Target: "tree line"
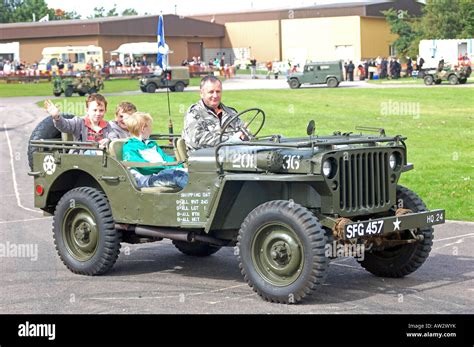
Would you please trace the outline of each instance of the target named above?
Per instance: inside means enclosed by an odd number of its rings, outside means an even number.
[[[78,19],[82,19],[82,16],[75,11],[65,11],[61,9],[56,9],[50,8],[44,0],[1,0],[4,6],[0,6],[0,23],[6,23],[29,22],[36,21],[48,15],[50,21],[59,20]],[[114,6],[110,9],[106,9],[103,7],[95,7],[92,14],[87,19],[114,16],[120,16],[139,15],[135,9],[131,8],[126,9],[120,13],[118,12],[116,3]]]
[[[419,42],[424,39],[465,39],[474,37],[474,0],[426,0],[422,16],[418,17],[411,16],[405,11],[391,9],[383,12],[391,29],[391,32],[398,35],[398,39],[392,44],[399,55],[414,57],[418,52]]]

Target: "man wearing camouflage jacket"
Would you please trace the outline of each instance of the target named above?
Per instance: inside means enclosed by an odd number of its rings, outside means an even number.
[[[201,81],[200,88],[201,100],[195,104],[190,106],[185,117],[182,136],[187,146],[188,151],[192,151],[198,149],[206,147],[213,147],[220,143],[221,130],[225,123],[238,112],[236,110],[221,103],[222,91],[222,84],[220,80],[213,76],[205,76]],[[222,137],[223,142],[230,140],[243,140],[245,136],[238,130],[245,125],[240,119],[237,119],[227,127],[226,132]]]

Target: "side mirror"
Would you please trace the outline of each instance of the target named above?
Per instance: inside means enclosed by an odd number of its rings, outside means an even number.
[[[308,123],[307,130],[307,134],[308,136],[312,136],[314,134],[315,128],[315,124],[314,120],[312,120]]]

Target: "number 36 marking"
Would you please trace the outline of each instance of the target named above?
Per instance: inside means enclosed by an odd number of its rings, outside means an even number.
[[[300,165],[300,161],[301,157],[300,155],[287,155],[283,156],[283,163],[282,168],[286,170],[290,169],[295,170],[299,169]]]

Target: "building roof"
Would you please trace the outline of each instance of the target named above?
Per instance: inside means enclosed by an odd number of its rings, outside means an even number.
[[[31,38],[64,37],[98,35],[121,36],[151,36],[157,34],[158,15],[152,15],[150,16],[134,16],[106,17],[83,20],[64,20],[44,22],[34,22],[18,23],[0,24],[0,40],[11,40]],[[197,19],[177,16],[175,15],[164,15],[165,31],[165,35],[171,37],[224,37],[225,29],[223,25],[214,23],[205,22]]]
[[[422,9],[423,5],[420,1],[412,0],[369,0],[362,2],[348,1],[339,3],[316,5],[297,7],[286,6],[285,8],[281,8],[270,10],[257,10],[227,13],[214,13],[194,15],[191,17],[201,20],[224,24],[228,22],[235,22],[267,20],[275,20],[307,18],[348,16],[377,17],[384,17],[381,11],[387,10],[391,8],[399,10],[406,10],[411,15],[418,16],[422,14]]]

